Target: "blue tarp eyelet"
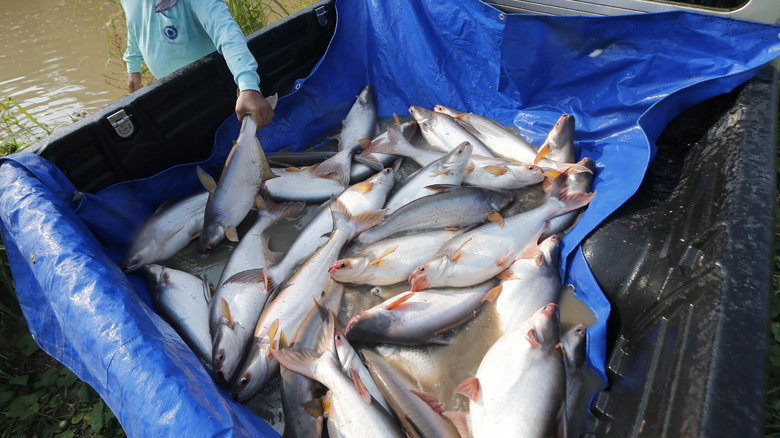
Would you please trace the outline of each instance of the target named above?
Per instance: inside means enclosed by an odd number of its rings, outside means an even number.
[[[505,19],[505,15],[503,13],[499,13],[499,19],[502,21],[506,20]]]

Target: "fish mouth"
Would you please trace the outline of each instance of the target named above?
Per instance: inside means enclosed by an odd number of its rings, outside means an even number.
[[[418,267],[411,273],[408,280],[411,286],[411,291],[416,292],[427,289],[431,286],[427,279],[427,275],[424,267]]]

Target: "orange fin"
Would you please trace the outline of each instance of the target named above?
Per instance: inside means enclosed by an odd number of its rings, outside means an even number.
[[[490,166],[485,166],[484,169],[488,172],[493,175],[498,176],[504,175],[507,171],[508,170],[504,167],[489,165]]]
[[[499,259],[496,264],[498,266],[506,267],[513,262],[513,257],[512,259],[513,252],[510,251],[510,252],[506,254],[503,258]]]
[[[237,231],[235,227],[236,226],[228,226],[225,231],[225,235],[228,240],[232,242],[238,242],[238,238]]]
[[[455,392],[465,395],[473,401],[478,402],[480,394],[480,390],[479,381],[476,377],[472,377],[464,380],[455,388]]]
[[[235,328],[234,322],[232,318],[228,303],[224,298],[220,297],[218,304],[219,306],[218,311],[219,309],[219,315],[226,320],[231,329]]]
[[[412,297],[416,293],[412,292],[405,292],[407,293],[401,295],[394,301],[387,306],[387,310],[392,310],[397,309],[404,303]]]
[[[543,159],[549,157],[549,150],[550,148],[548,143],[545,143],[539,150],[536,157],[534,161],[534,164],[536,164]]]
[[[364,194],[368,193],[372,190],[373,186],[373,183],[364,181],[356,184],[352,186],[352,188],[360,193]]]
[[[374,260],[369,263],[369,265],[375,266],[379,264],[383,258],[384,258],[394,252],[398,249],[398,246],[392,247],[394,248],[389,249],[382,254]]]
[[[494,212],[490,213],[487,218],[492,222],[497,223],[502,228],[504,224],[504,220],[500,213],[494,211]]]
[[[279,330],[279,320],[277,319],[272,322],[272,323],[269,329],[269,337],[271,349],[276,349],[276,343],[275,341],[276,335]]]
[[[496,277],[503,281],[519,280],[521,278],[517,276],[512,272],[508,270],[505,270],[501,272]]]
[[[495,302],[502,291],[502,287],[503,286],[499,285],[489,290],[485,295],[482,300],[482,302],[488,301],[491,302]]]
[[[473,237],[471,237],[464,242],[460,246],[450,258],[450,260],[454,262],[458,260],[460,256],[460,251],[464,248],[466,244],[468,244]]]

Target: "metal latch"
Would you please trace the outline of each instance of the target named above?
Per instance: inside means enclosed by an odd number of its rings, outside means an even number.
[[[328,25],[328,13],[327,9],[324,4],[319,6],[315,8],[315,13],[317,17],[319,25],[324,28]]]
[[[116,132],[120,137],[126,138],[132,135],[135,129],[129,115],[122,109],[113,114],[109,115],[107,119]]]

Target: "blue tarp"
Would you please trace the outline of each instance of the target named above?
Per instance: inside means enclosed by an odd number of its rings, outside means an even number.
[[[562,17],[507,15],[476,0],[451,2],[339,0],[337,30],[326,54],[309,77],[300,79],[297,90],[280,100],[273,123],[259,133],[265,150],[306,147],[338,126],[364,84],[373,84],[380,115],[407,114],[410,104],[431,108],[437,104],[478,113],[517,127],[530,141],[539,145],[562,112],[575,115],[578,156],[589,156],[599,164],[594,187],[598,193],[575,229],[564,238],[565,280],[598,313],[598,322],[589,332],[589,364],[603,376],[608,305],[577,247],[580,241],[637,190],[654,152],[654,142],[667,123],[683,109],[741,85],[780,53],[779,27],[684,12],[610,17]],[[0,224],[22,309],[37,343],[99,392],[130,436],[273,436],[273,430],[242,405],[233,402],[171,328],[153,310],[146,285],[139,276],[122,274],[118,265],[130,243],[131,233],[165,199],[201,190],[192,164],[182,164],[146,180],[123,183],[74,200],[75,188],[56,168],[33,154],[19,154],[3,160],[0,170]],[[238,130],[238,123],[232,115],[220,126],[211,158],[200,165],[210,171],[222,163]]]

